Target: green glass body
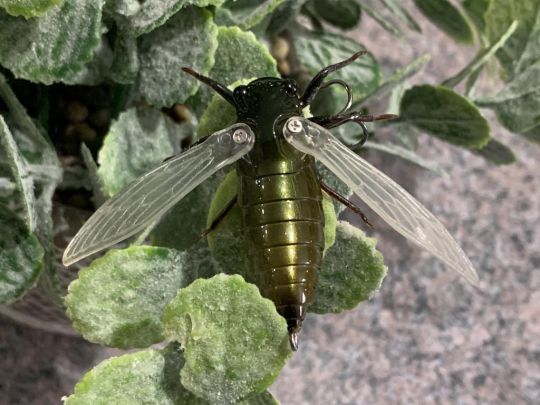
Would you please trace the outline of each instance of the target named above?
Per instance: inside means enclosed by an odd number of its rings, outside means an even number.
[[[248,123],[254,132],[256,140],[252,151],[237,163],[236,169],[239,177],[238,201],[242,211],[242,222],[250,260],[250,281],[258,285],[262,295],[272,300],[278,311],[287,321],[289,334],[298,334],[305,317],[307,306],[311,303],[318,279],[318,270],[322,261],[324,245],[324,216],[322,206],[322,194],[313,158],[296,150],[284,139],[281,128],[285,120],[292,116],[302,115],[300,98],[294,81],[264,77],[234,90],[237,107],[238,122]]]

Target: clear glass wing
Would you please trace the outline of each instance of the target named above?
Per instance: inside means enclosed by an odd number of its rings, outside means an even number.
[[[71,241],[64,253],[63,262],[66,266],[123,240],[139,232],[161,216],[188,193],[221,168],[239,159],[252,149],[255,138],[250,128],[244,124],[237,124],[211,135],[203,142],[172,158],[136,180],[103,204],[87,221]]]
[[[356,194],[360,197],[380,216],[397,231],[410,240],[421,246],[440,259],[463,276],[467,281],[474,285],[478,285],[478,276],[470,261],[457,243],[438,219],[432,214],[413,197],[394,181],[345,146],[326,129],[304,118],[294,117],[288,120],[284,127],[284,135],[287,141],[297,149],[313,156],[326,166]]]

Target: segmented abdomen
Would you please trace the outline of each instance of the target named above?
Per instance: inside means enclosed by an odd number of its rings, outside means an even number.
[[[286,169],[276,172],[275,168],[281,165],[272,165],[274,170],[252,176],[240,175],[240,183],[239,202],[242,209],[244,229],[248,243],[251,266],[251,281],[257,284],[263,295],[274,302],[278,311],[286,318],[290,332],[299,331],[306,312],[306,308],[312,300],[317,281],[317,273],[321,263],[324,244],[324,221],[321,192],[312,160],[306,160],[305,165],[294,170]]]

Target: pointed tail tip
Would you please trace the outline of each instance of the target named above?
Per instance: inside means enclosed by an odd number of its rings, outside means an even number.
[[[298,332],[294,331],[289,331],[289,340],[290,346],[292,351],[296,352],[298,349]]]

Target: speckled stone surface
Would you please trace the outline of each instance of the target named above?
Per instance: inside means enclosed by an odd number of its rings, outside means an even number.
[[[419,153],[440,163],[448,172],[448,177],[438,177],[391,157],[371,153],[368,158],[401,183],[441,219],[464,248],[479,272],[481,280],[479,290],[470,286],[436,260],[407,242],[376,220],[378,244],[386,259],[389,274],[380,291],[372,300],[351,311],[339,315],[309,316],[303,329],[299,349],[270,390],[284,404],[537,404],[540,400],[540,176],[540,147],[506,132],[490,117],[495,136],[512,147],[519,159],[515,165],[495,168],[481,158],[422,135]],[[81,373],[106,354],[81,340],[32,330],[0,317],[0,405],[25,404],[57,404],[61,396],[67,394]],[[397,41],[367,19],[360,33],[351,33],[371,49],[388,72],[426,53],[432,54],[432,61],[414,81],[436,83],[459,70],[473,54],[472,49],[465,52],[419,17],[426,36],[410,34],[405,41]]]

